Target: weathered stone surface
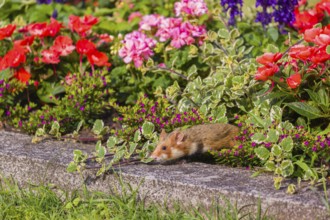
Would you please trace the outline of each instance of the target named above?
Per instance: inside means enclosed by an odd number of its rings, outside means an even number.
[[[133,188],[139,186],[139,194],[147,201],[159,202],[170,201],[178,201],[187,205],[210,205],[215,201],[223,204],[224,197],[233,202],[237,202],[239,208],[248,204],[256,204],[260,197],[264,211],[268,208],[268,214],[273,215],[277,219],[303,220],[318,219],[327,219],[327,212],[320,199],[324,194],[321,189],[317,191],[309,190],[301,190],[297,195],[289,195],[285,193],[285,188],[276,191],[273,186],[272,175],[261,175],[254,178],[250,177],[253,172],[245,169],[238,169],[200,163],[188,163],[172,165],[133,165],[121,167],[121,177],[124,182],[130,184]],[[92,150],[93,146],[70,143],[51,141],[35,144],[31,144],[31,137],[20,134],[0,131],[0,174],[6,176],[12,176],[21,184],[30,184],[51,183],[69,190],[78,189],[85,182],[90,190],[109,192],[120,190],[121,185],[119,175],[109,174],[102,178],[95,178],[94,172],[89,171],[84,174],[84,180],[78,174],[70,174],[66,172],[66,166],[72,160],[72,150],[78,148],[88,152]],[[283,186],[287,186],[291,182],[287,180]]]

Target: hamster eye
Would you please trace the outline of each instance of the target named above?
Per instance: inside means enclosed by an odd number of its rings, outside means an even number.
[[[164,150],[165,151],[167,147],[166,146],[162,146],[162,150]]]

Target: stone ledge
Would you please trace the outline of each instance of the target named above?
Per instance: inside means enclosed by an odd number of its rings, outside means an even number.
[[[295,195],[289,195],[285,193],[285,188],[276,191],[273,186],[272,176],[266,175],[251,178],[252,171],[241,169],[230,168],[222,166],[199,163],[187,163],[172,165],[128,165],[120,168],[122,180],[134,187],[139,186],[139,195],[148,202],[178,201],[185,204],[210,206],[213,201],[223,202],[224,197],[241,207],[250,204],[256,204],[260,197],[263,210],[269,209],[267,213],[278,219],[302,220],[319,219],[327,219],[327,212],[321,201],[324,192],[308,190],[302,191]],[[66,173],[66,166],[71,161],[73,149],[79,149],[90,152],[95,146],[63,142],[49,141],[36,144],[31,144],[31,137],[22,134],[0,131],[0,175],[11,176],[21,184],[40,184],[51,183],[68,190],[79,189],[84,182],[90,190],[109,192],[120,189],[121,185],[117,175],[109,174],[102,178],[95,178],[94,173],[90,171],[84,173],[84,181],[76,174]],[[284,187],[289,184],[291,180],[286,180]]]

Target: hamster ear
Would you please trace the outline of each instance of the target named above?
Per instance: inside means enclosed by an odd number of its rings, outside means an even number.
[[[184,142],[185,136],[182,132],[181,132],[176,132],[175,137],[177,144],[182,144],[183,140]]]
[[[167,135],[166,131],[163,129],[162,130],[160,135],[160,139],[161,141],[165,140],[165,139]]]

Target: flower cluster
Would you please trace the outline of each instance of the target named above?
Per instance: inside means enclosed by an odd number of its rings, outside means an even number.
[[[143,62],[143,60],[147,59],[154,54],[152,50],[155,46],[157,41],[153,39],[148,37],[143,33],[138,31],[135,31],[131,33],[126,35],[123,41],[124,45],[119,51],[119,56],[122,57],[125,63],[130,63],[132,60],[137,68],[138,67],[142,66]]]
[[[72,15],[70,16],[69,17],[69,23],[68,25],[71,30],[77,32],[81,37],[85,37],[86,35],[90,34],[92,26],[98,23],[99,19],[91,15],[86,15],[82,17]]]
[[[175,13],[176,16],[180,16],[182,14],[186,14],[192,16],[201,16],[207,13],[208,11],[208,9],[206,3],[205,4],[204,0],[181,0],[180,2],[176,2],[174,5],[174,9]]]
[[[221,0],[220,3],[221,5],[224,9],[224,11],[229,12],[230,16],[228,23],[230,25],[235,25],[236,23],[235,17],[239,15],[241,18],[242,16],[242,10],[243,0]]]
[[[256,3],[256,7],[262,6],[262,12],[258,12],[257,15],[256,20],[257,22],[261,22],[263,26],[265,26],[269,24],[272,21],[273,17],[276,23],[277,21],[282,29],[284,25],[288,25],[292,24],[295,20],[295,16],[294,12],[295,8],[298,3],[298,0],[257,0]],[[272,8],[272,12],[269,12],[269,8]]]
[[[196,42],[197,38],[198,43],[202,45],[206,30],[204,26],[192,25],[189,21],[185,21],[181,18],[167,18],[163,16],[156,14],[150,14],[142,17],[139,26],[139,31],[135,31],[131,33],[127,34],[122,42],[124,45],[119,51],[119,56],[123,58],[125,63],[134,62],[135,67],[141,67],[144,61],[154,54],[152,50],[156,45],[157,41],[153,38],[148,37],[144,32],[152,34],[152,36],[158,38],[159,41],[162,42],[170,41],[170,45],[176,48],[180,48],[186,45],[190,45]]]
[[[330,58],[330,54],[326,53],[326,48],[330,43],[330,25],[322,28],[314,28],[308,29],[303,33],[304,39],[309,45],[300,44],[292,46],[288,51],[289,58],[287,62],[277,63],[282,57],[282,53],[266,53],[255,60],[259,63],[265,66],[259,67],[254,79],[258,80],[265,81],[269,79],[272,80],[272,76],[279,71],[281,65],[284,68],[292,68],[294,72],[293,74],[286,78],[286,82],[289,88],[294,89],[298,88],[300,86],[304,74],[308,74],[314,68],[318,66],[322,67],[322,68],[319,74],[321,77],[326,68],[326,63]],[[299,65],[299,61],[305,66],[300,69]],[[314,43],[314,46],[310,45]],[[283,78],[280,79],[283,81]]]
[[[300,12],[299,7],[296,7],[294,11],[295,17],[296,18],[292,25],[300,31],[301,33],[308,29],[312,28],[315,24],[319,23],[325,17],[325,13],[326,11],[329,15],[330,13],[330,4],[329,0],[323,0],[316,4],[315,8],[301,11]],[[305,2],[300,5],[306,4],[306,2]]]

